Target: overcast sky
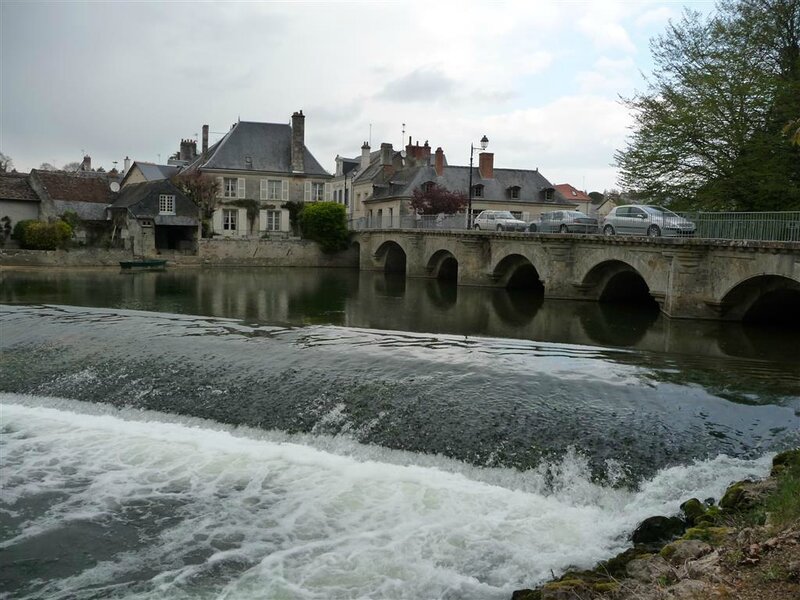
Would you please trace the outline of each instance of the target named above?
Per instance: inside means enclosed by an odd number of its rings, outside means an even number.
[[[94,165],[109,169],[127,157],[162,163],[178,149],[180,139],[199,136],[203,124],[210,124],[212,144],[237,120],[288,123],[292,112],[301,108],[306,116],[306,145],[325,168],[333,172],[335,155],[356,156],[369,136],[374,149],[384,141],[403,146],[409,137],[443,148],[450,164],[468,164],[470,144],[487,134],[497,167],[537,168],[553,183],[569,183],[590,191],[616,187],[613,152],[622,146],[631,120],[619,97],[645,87],[640,73],[652,69],[647,41],[680,15],[685,5],[708,13],[713,2],[587,1],[451,2],[445,1],[201,3],[173,2],[18,2],[0,1],[0,149],[23,172],[49,161],[58,167],[89,154]]]

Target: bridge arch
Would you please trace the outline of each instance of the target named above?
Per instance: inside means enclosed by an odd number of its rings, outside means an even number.
[[[775,325],[800,329],[800,314],[797,309],[800,304],[800,282],[786,276],[778,275],[762,274],[745,279],[732,287],[724,294],[720,303],[721,318],[728,320],[738,320],[760,324]]]
[[[499,287],[511,289],[525,289],[540,292],[545,290],[538,271],[529,259],[521,254],[509,254],[500,260],[493,269],[492,277]]]
[[[389,240],[382,243],[376,251],[374,257],[379,266],[381,266],[383,271],[389,273],[400,273],[405,274],[407,266],[407,256],[406,252],[400,244],[393,240]]]
[[[433,278],[450,281],[458,281],[458,270],[459,264],[457,258],[448,250],[440,249],[431,256],[426,266],[428,272]]]
[[[657,299],[652,293],[652,289],[645,276],[633,266],[622,260],[613,259],[602,261],[591,268],[584,277],[581,284],[587,294],[601,302],[631,304],[657,305]]]

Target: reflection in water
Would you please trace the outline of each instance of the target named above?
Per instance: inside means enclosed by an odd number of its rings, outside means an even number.
[[[420,332],[516,338],[572,344],[610,346],[689,355],[751,357],[763,360],[796,361],[796,332],[773,331],[729,323],[669,320],[650,307],[544,299],[534,290],[509,290],[455,286],[452,282],[426,279],[406,279],[403,275],[335,269],[240,269],[190,269],[151,273],[122,274],[113,270],[0,271],[0,302],[55,304],[107,307],[237,318],[247,322],[287,325],[322,324]]]

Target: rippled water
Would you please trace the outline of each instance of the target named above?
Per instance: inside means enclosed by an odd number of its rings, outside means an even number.
[[[528,295],[456,288],[347,272],[230,270],[127,275],[102,271],[37,273],[0,272],[0,466],[4,475],[0,503],[0,592],[26,598],[217,598],[503,598],[571,565],[587,566],[626,546],[626,536],[642,517],[672,511],[686,497],[717,497],[731,480],[766,472],[770,452],[800,443],[800,364],[793,335],[698,323],[676,323],[636,309],[544,301]]]

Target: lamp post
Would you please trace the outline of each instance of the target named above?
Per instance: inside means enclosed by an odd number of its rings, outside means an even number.
[[[468,208],[466,218],[466,226],[467,230],[471,230],[472,195],[473,193],[472,185],[473,175],[473,158],[474,150],[478,148],[471,142],[470,149],[469,180],[468,191]],[[480,141],[480,148],[482,151],[486,149],[489,141],[486,135],[483,135]]]

